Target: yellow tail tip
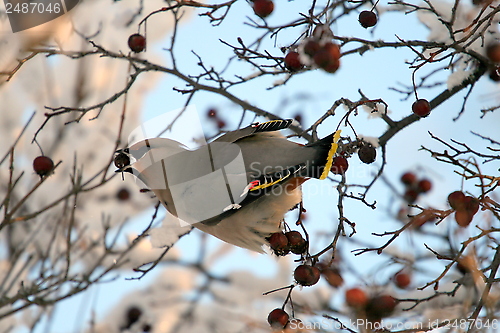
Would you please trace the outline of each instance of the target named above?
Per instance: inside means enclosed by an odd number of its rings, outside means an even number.
[[[327,178],[333,163],[333,158],[338,148],[338,143],[337,143],[340,138],[341,130],[337,130],[334,134],[333,139],[333,141],[329,150],[326,163],[323,171],[319,179],[322,180],[326,178]]]

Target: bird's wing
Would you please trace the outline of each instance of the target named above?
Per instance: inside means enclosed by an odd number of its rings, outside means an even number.
[[[281,231],[281,224],[287,212],[298,205],[302,201],[302,196],[300,184],[305,180],[297,177],[285,183],[283,190],[269,193],[260,197],[242,206],[240,209],[231,211],[232,213],[216,224],[198,223],[193,226],[226,242],[237,246],[261,253],[264,253],[262,246],[267,243],[266,239],[270,234]]]
[[[306,167],[303,163],[283,170],[260,175],[248,183],[243,192],[240,196],[245,196],[248,192],[254,195],[264,195],[267,189],[280,185],[294,177],[298,176]]]
[[[278,120],[249,126],[243,129],[227,133],[210,144],[191,151],[174,140],[162,139],[144,140],[130,147],[128,152],[138,160],[133,165],[136,175],[151,189],[170,212],[181,220],[232,244],[260,252],[267,236],[271,233],[279,230],[284,214],[301,200],[300,184],[303,180],[299,175],[304,166],[298,165],[268,172],[250,173],[244,159],[242,149],[250,143],[239,144],[240,142],[265,140],[266,137],[277,139],[276,131],[286,128],[291,124],[291,120]],[[280,187],[289,189],[275,192],[270,191]],[[278,140],[288,142],[284,137]]]
[[[152,157],[156,160],[176,154],[188,150],[185,146],[179,142],[171,139],[161,138],[152,138],[140,141],[123,150],[125,152],[133,156],[137,160],[141,159],[146,153],[150,153],[150,158]],[[151,155],[151,153],[154,149],[154,151]]]
[[[130,151],[142,152],[145,148],[149,149],[132,165],[133,173],[154,192],[157,197],[170,213],[187,223],[192,224],[212,219],[220,220],[219,216],[226,211],[240,208],[239,203],[245,199],[241,194],[248,182],[245,166],[241,152],[237,145],[224,143],[217,143],[203,146],[193,151],[187,150],[181,145],[172,140],[149,142],[148,146],[143,141],[137,146],[131,146]]]
[[[266,132],[272,132],[288,128],[291,125],[292,121],[290,118],[285,120],[273,120],[262,123],[255,123],[244,128],[237,130],[228,132],[223,135],[215,140],[213,142],[224,142],[233,143],[239,140],[257,133]]]

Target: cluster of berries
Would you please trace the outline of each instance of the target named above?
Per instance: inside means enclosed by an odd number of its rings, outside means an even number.
[[[390,316],[394,311],[398,301],[393,296],[386,294],[378,294],[369,296],[362,288],[352,288],[345,291],[345,303],[363,317],[366,317],[369,322],[380,322],[384,318]]]
[[[277,232],[270,235],[267,239],[270,247],[274,252],[278,256],[284,256],[291,252],[298,255],[302,254],[306,252],[308,248],[308,243],[303,237],[300,232],[296,231],[289,231],[285,233],[281,232]]]
[[[298,47],[298,50],[293,50],[287,53],[284,59],[284,65],[289,71],[294,72],[301,70],[306,66],[310,66],[323,69],[327,72],[332,73],[336,72],[340,65],[340,58],[341,54],[339,45],[333,41],[333,34],[328,25],[324,24],[317,24],[310,37],[303,39]]]
[[[339,45],[333,42],[333,34],[328,25],[324,24],[317,24],[309,38],[304,39],[299,47],[301,52],[292,50],[285,55],[284,60],[284,65],[289,71],[294,72],[301,70],[306,66],[314,66],[320,68],[329,73],[334,73],[340,68],[340,60],[341,54]],[[254,13],[263,18],[268,16],[274,11],[274,4],[272,0],[252,0]],[[359,15],[358,19],[360,24],[365,28],[373,27],[377,22],[377,15],[372,11],[362,11]]]
[[[297,267],[294,272],[294,278],[297,283],[302,286],[310,286],[316,284],[319,280],[321,275],[324,277],[328,284],[336,288],[341,286],[343,284],[343,280],[337,268],[333,268],[321,263],[314,266],[303,264]],[[268,323],[275,329],[284,329],[290,321],[290,317],[287,312],[282,309],[284,308],[276,308],[269,313],[268,318]],[[293,320],[298,321],[298,318]]]
[[[217,126],[219,129],[223,129],[226,125],[226,122],[218,116],[218,113],[216,109],[214,108],[210,108],[207,113],[207,117],[215,122]]]
[[[432,186],[432,182],[427,179],[417,179],[417,177],[414,173],[410,172],[405,172],[401,177],[401,182],[407,187],[404,194],[404,198],[407,202],[411,204],[415,202],[420,194],[425,193],[431,190]]]
[[[460,227],[467,227],[471,223],[474,216],[478,211],[480,206],[479,201],[477,198],[471,196],[467,196],[461,191],[454,191],[448,195],[448,202],[451,208],[455,210],[455,219],[457,223]]]

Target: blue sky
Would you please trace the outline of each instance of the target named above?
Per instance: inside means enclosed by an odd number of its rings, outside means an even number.
[[[388,103],[392,119],[398,120],[410,113],[413,100],[401,101],[402,95],[388,89],[399,82],[409,84],[412,73],[402,60],[412,58],[410,50],[384,49],[343,58],[340,70],[334,74],[323,73],[318,70],[298,74],[283,87],[266,90],[277,78],[264,78],[230,89],[232,93],[251,103],[285,118],[301,112],[306,126],[323,114],[334,101],[342,97],[357,100],[359,88],[370,98],[382,98]],[[426,152],[417,150],[422,144],[440,150],[444,148],[429,138],[428,130],[446,140],[452,138],[469,142],[473,147],[484,148],[484,142],[471,135],[466,128],[471,128],[485,135],[495,135],[500,118],[497,114],[488,114],[484,122],[479,119],[481,107],[492,105],[498,101],[497,86],[485,78],[479,82],[463,116],[456,122],[451,121],[458,112],[464,96],[462,92],[434,110],[431,115],[399,133],[388,145],[388,164],[384,175],[401,193],[403,189],[398,180],[402,173],[409,170],[416,171],[420,176],[432,179],[435,188],[418,203],[444,208],[447,193],[457,189],[461,179],[450,166],[436,163]],[[243,23],[249,21],[245,16],[256,19],[248,3],[239,0],[222,26],[212,28],[205,17],[196,17],[180,27],[175,50],[179,68],[193,74],[199,73],[192,49],[210,66],[221,69],[232,52],[219,39],[236,44],[236,38],[240,37],[245,41],[251,41],[254,31]],[[93,308],[99,319],[131,289],[143,287],[152,281],[157,273],[153,271],[141,281],[124,281],[133,273],[124,273],[117,281],[91,288],[90,293],[64,301],[56,311],[55,332],[66,332],[73,327],[78,332]],[[357,239],[377,244],[382,241],[371,236],[371,232],[380,232],[397,229],[401,225],[390,216],[399,206],[399,202],[380,181],[370,192],[367,200],[379,202],[377,214],[357,201],[346,200],[346,216],[356,223]],[[337,194],[332,182],[312,180],[304,186],[305,206],[308,210],[307,229],[318,240],[313,248],[313,252],[326,245],[329,238],[318,236],[322,233],[333,233],[338,215],[336,210]],[[375,29],[366,30],[359,25],[354,14],[332,25],[334,33],[369,39],[383,39],[396,40],[395,34],[404,39],[425,38],[427,31],[416,19],[415,15],[402,15],[398,13],[384,13]],[[148,95],[144,104],[144,122],[165,112],[183,107],[187,97],[171,90],[173,85],[182,88],[182,82],[164,74],[156,89]],[[215,107],[228,123],[227,130],[235,129],[241,115],[241,109],[222,97],[202,92],[196,95],[192,103],[196,108],[205,130],[209,135],[215,134],[215,126],[205,115],[209,108]],[[259,275],[270,276],[276,268],[274,257],[250,254],[239,249],[213,267],[214,272],[222,275],[234,269],[248,269]],[[267,22],[272,25],[288,22],[298,10],[304,11],[301,1],[276,1],[276,9]],[[385,124],[379,119],[369,119],[367,113],[360,111],[359,115],[352,119],[357,132],[366,136],[379,136],[385,129]],[[350,160],[350,168],[347,174],[349,182],[367,184],[371,173],[377,171],[376,167],[363,165],[354,155]],[[367,267],[367,271],[382,259],[372,254],[354,258],[350,250],[358,246],[343,240],[341,246],[345,257],[359,267]],[[272,40],[264,40],[264,46],[273,54],[282,55],[278,47],[287,45],[296,37],[298,29],[279,34],[275,48]],[[188,260],[194,260],[200,237],[190,234],[177,244]],[[250,65],[234,60],[228,72],[247,75],[253,72]],[[324,136],[334,131],[340,119],[340,114],[320,126],[320,136]],[[148,222],[150,211],[137,219],[132,229],[141,230],[140,226]],[[442,88],[421,92],[420,97],[432,99]],[[382,273],[373,279],[382,281],[397,268]],[[210,236],[207,241],[213,250],[220,242]],[[153,47],[160,48],[169,45],[169,38]],[[349,129],[344,129],[343,135],[352,135]],[[247,124],[253,120],[249,115],[245,120]],[[478,190],[469,188],[473,194],[479,194]],[[170,57],[164,56],[165,64]],[[416,242],[423,241],[417,237]]]

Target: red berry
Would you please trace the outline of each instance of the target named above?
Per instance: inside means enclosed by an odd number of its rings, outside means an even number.
[[[329,73],[334,73],[338,70],[340,66],[340,62],[338,59],[334,59],[328,66],[321,68],[325,71]]]
[[[305,66],[301,63],[299,53],[297,52],[292,51],[287,54],[284,59],[284,62],[287,69],[293,72],[301,69]]]
[[[336,288],[340,287],[343,283],[344,282],[342,277],[339,272],[338,269],[332,268],[325,268],[321,270],[321,273],[329,285]]]
[[[412,109],[413,113],[421,117],[425,117],[429,115],[431,111],[431,108],[429,102],[425,99],[419,99],[412,104]]]
[[[476,214],[479,209],[480,205],[479,204],[479,200],[471,196],[466,196],[464,201],[465,205],[465,210],[473,215]]]
[[[457,210],[455,213],[455,220],[459,226],[464,228],[468,226],[472,221],[474,216],[475,215],[465,210]]]
[[[409,186],[410,186],[416,183],[417,179],[416,175],[414,173],[410,172],[405,172],[401,177],[401,182],[406,185]]]
[[[287,324],[289,319],[289,315],[283,310],[280,308],[276,308],[270,312],[267,319],[269,324],[271,325],[271,327],[279,329],[283,329],[286,325]]]
[[[321,47],[319,43],[320,42],[318,42],[314,40],[308,40],[304,46],[304,53],[305,53],[311,57],[315,57],[313,56],[319,51]]]
[[[214,108],[210,108],[207,113],[207,117],[210,118],[217,118],[217,110]]]
[[[271,235],[268,239],[269,245],[276,255],[281,256],[287,255],[289,251],[288,240],[284,233],[280,232],[278,232],[271,234]]]
[[[138,321],[142,315],[143,311],[139,308],[135,306],[131,306],[127,311],[126,315],[126,319],[127,323],[125,329],[129,329],[132,325]]]
[[[300,125],[302,122],[302,114],[299,113],[295,115],[294,118]]]
[[[431,190],[432,186],[432,182],[426,179],[422,179],[424,180],[420,180],[418,184],[418,190],[423,193],[425,193]]]
[[[141,35],[136,33],[136,34],[131,34],[128,40],[128,45],[131,50],[135,53],[139,53],[143,51],[146,47],[146,39],[145,37]]]
[[[451,207],[452,208],[456,210],[465,210],[465,198],[466,198],[465,194],[461,191],[454,191],[448,195],[448,202]]]
[[[307,242],[298,231],[290,231],[285,233],[286,238],[287,236],[288,242],[288,246],[291,252],[295,254],[300,254],[304,253],[307,249]]]
[[[114,165],[119,169],[121,169],[125,167],[130,165],[130,159],[128,155],[122,152],[119,152],[114,158]]]
[[[411,204],[415,202],[417,200],[419,193],[419,192],[411,188],[410,188],[405,191],[404,198],[407,202]]]
[[[486,54],[487,56],[491,61],[496,63],[500,63],[500,43],[496,43],[496,42],[491,44],[486,47]]]
[[[492,68],[489,73],[489,77],[492,81],[497,82],[499,82],[500,80],[500,67],[494,67],[496,68]]]
[[[333,73],[337,71],[340,65],[340,49],[338,45],[331,42],[328,42],[319,49],[314,55],[313,59],[317,66],[330,73]]]
[[[348,306],[349,306],[353,308],[363,308],[368,302],[368,298],[366,294],[362,289],[358,288],[352,288],[345,291],[345,300]]]
[[[54,166],[53,160],[46,156],[37,156],[33,161],[33,168],[36,173],[40,176],[42,177],[47,175],[53,170]]]
[[[130,191],[125,188],[121,188],[117,193],[116,198],[121,201],[125,201],[129,199],[130,199]]]
[[[366,164],[370,164],[374,162],[376,158],[376,149],[371,144],[367,143],[365,143],[358,151],[358,156],[361,161]]]
[[[358,20],[362,27],[367,28],[375,26],[378,20],[376,15],[374,12],[370,11],[362,11],[359,15]]]
[[[389,295],[379,295],[370,299],[366,307],[366,313],[368,318],[371,319],[377,320],[384,317],[391,315],[395,308],[397,304],[397,302],[395,298]]]
[[[478,199],[471,196],[466,196],[460,191],[455,191],[448,196],[448,200],[452,208],[456,210],[455,215],[455,220],[459,226],[464,228],[468,226],[472,221],[475,214],[476,214],[480,207]]]
[[[407,288],[410,284],[411,283],[411,279],[410,274],[402,270],[395,274],[394,278],[394,282],[398,288],[404,289]]]
[[[298,283],[303,286],[311,286],[315,284],[319,281],[320,276],[320,272],[318,268],[313,266],[305,265],[300,265],[295,269],[294,273],[294,277],[297,283]]]
[[[274,8],[274,4],[272,0],[255,0],[253,3],[253,9],[255,14],[262,18],[264,18],[268,16],[273,12]]]
[[[333,164],[332,162],[331,172],[335,174],[344,174],[348,168],[348,162],[346,158],[342,156],[337,156],[333,158]]]
[[[340,48],[338,44],[332,42],[328,42],[324,44],[323,49],[327,50],[333,58],[339,59],[341,56]]]
[[[226,125],[225,121],[224,121],[220,119],[218,119],[217,122],[217,127],[220,129],[224,128]]]

